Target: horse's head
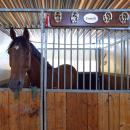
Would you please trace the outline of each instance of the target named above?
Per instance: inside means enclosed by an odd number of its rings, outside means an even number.
[[[27,29],[28,28],[25,28],[22,36],[16,37],[16,36],[15,32],[13,28],[10,29],[10,34],[12,41],[8,49],[9,57],[9,62],[11,69],[11,74],[9,82],[9,87],[13,92],[17,92],[17,91],[21,90],[24,84],[24,79],[27,72],[30,68],[31,58],[31,49],[29,41],[29,33]]]

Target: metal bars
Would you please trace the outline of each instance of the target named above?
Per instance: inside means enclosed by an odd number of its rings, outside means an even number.
[[[44,11],[46,10],[36,9],[0,9],[0,11],[7,12],[24,12],[28,11],[33,12],[39,12],[41,13],[40,17],[41,39],[41,84],[40,82],[41,87],[40,112],[41,126],[41,130],[43,130],[43,109],[44,111],[44,129],[47,130],[47,104],[46,100],[47,92],[129,92],[129,59],[130,55],[129,50],[129,30],[121,30],[116,29],[111,31],[110,30],[90,28],[86,29],[87,28],[77,28],[77,27],[69,29],[70,28],[60,29],[61,28],[55,29],[55,28],[51,31],[52,35],[51,34],[50,40],[52,37],[52,43],[50,43],[51,47],[48,46],[50,41],[47,36],[49,31],[49,29],[44,28]],[[62,59],[64,62],[64,72],[63,89],[61,89],[60,80],[62,78],[60,74],[60,67],[62,63]],[[48,73],[47,62],[52,63],[51,82],[51,87],[48,86],[48,78],[49,80]],[[66,64],[70,64],[69,74],[70,80],[70,88],[68,89],[69,86],[65,86],[68,79]],[[76,77],[77,77],[75,86],[73,86],[73,66],[76,70]],[[49,55],[47,55],[50,50],[52,51],[52,57],[50,62],[49,60]],[[55,78],[57,78],[58,85],[56,90],[54,85],[55,83]],[[58,67],[58,75],[55,75],[55,68]],[[55,58],[56,52],[58,55],[56,60]],[[112,41],[112,35],[114,31],[114,36]],[[71,10],[60,10],[63,11],[73,11]],[[68,55],[68,49],[71,52]],[[83,52],[80,55],[79,50]],[[113,59],[111,58],[111,54],[113,55]],[[112,77],[113,81],[109,81]],[[111,47],[114,47],[113,52]],[[76,65],[75,66],[74,61],[76,61]],[[43,107],[43,101],[44,103],[44,110]],[[52,11],[51,9],[46,11]],[[61,51],[61,50],[63,50],[63,55]],[[55,38],[57,34],[57,39]],[[57,60],[59,62],[56,64]],[[45,60],[42,58],[45,57]],[[101,62],[98,60],[101,59]],[[114,63],[114,66],[111,64]],[[96,55],[95,57],[94,59],[94,55]],[[98,51],[101,50],[101,54],[100,51]],[[104,57],[107,56],[107,58]]]
[[[116,91],[116,86],[117,88],[116,83],[117,79],[116,76],[116,72],[117,66],[116,68],[117,63],[116,65],[117,58],[116,57],[117,52],[116,45],[117,40],[116,35],[116,31],[114,31],[114,44],[115,42],[114,49],[114,88]]]
[[[66,89],[66,29],[64,29],[64,89]],[[67,85],[67,87],[68,87],[68,86]]]
[[[99,64],[98,51],[98,30],[96,30],[96,52],[95,56],[96,60],[96,91],[98,88],[98,68]]]
[[[60,30],[58,28],[58,90],[60,87],[60,67],[59,69],[60,61]]]
[[[101,90],[122,90],[129,89],[129,34],[127,30],[127,32],[122,30],[122,31],[117,30],[91,29],[72,28],[70,29],[67,28],[63,29],[60,28],[56,29],[54,28],[52,32],[53,42],[51,43],[52,42],[46,43],[50,46],[47,48],[48,52],[52,50],[52,59],[53,60],[48,63],[52,63],[52,86],[53,86],[54,78],[58,77],[57,78],[58,85],[56,88],[60,89],[63,88],[62,90],[65,91],[69,91],[65,89],[70,89],[70,91],[77,90],[77,92],[81,89],[87,92],[89,90],[96,90],[94,91]],[[76,75],[75,86],[73,86],[73,81],[74,77],[73,72],[73,66],[76,70]],[[64,71],[63,72],[63,81],[62,78],[62,70],[60,70],[60,66],[63,64]],[[66,83],[68,79],[69,76],[70,80],[70,86],[66,86]],[[56,66],[58,69],[58,74],[56,75],[54,74]],[[55,87],[51,87],[51,89],[52,90],[48,89],[50,87],[47,87],[48,91],[52,91]],[[67,64],[70,65],[69,69],[65,67]],[[60,85],[62,81],[63,85]],[[55,62],[58,61],[58,64]],[[120,50],[120,52],[118,51],[116,50]],[[69,74],[68,76],[68,72],[69,70]],[[54,56],[57,55],[57,57]],[[100,61],[101,58],[101,63]],[[125,75],[126,72],[126,77]]]
[[[127,31],[127,37],[126,41],[127,45],[127,90],[129,90],[129,53],[130,55],[129,50],[129,31]]]
[[[77,36],[77,90],[79,86],[78,81],[79,75],[78,74],[79,68],[78,70],[79,64],[79,49],[78,51],[79,45],[79,29],[77,29],[77,34],[76,32]]]
[[[92,41],[91,36],[92,38],[91,32],[91,28],[89,31],[89,38],[90,42],[89,40],[90,44],[89,57],[89,88],[91,91],[91,39]]]
[[[101,46],[102,58],[102,66],[101,64],[102,68],[101,66],[102,70],[102,90],[104,90],[104,30],[102,30],[101,35],[101,44],[102,42]]]
[[[43,61],[43,54],[44,52],[43,51],[43,47],[45,44],[45,29],[43,25],[43,19],[44,21],[43,15],[44,17],[44,13],[42,10],[41,15],[40,23],[41,25],[41,71],[40,76],[41,74],[40,85],[41,90],[40,103],[40,130],[44,130],[43,129],[47,130],[46,127],[46,116],[47,118],[46,113],[46,81],[45,83],[46,79],[46,77],[44,80],[44,75],[46,75],[46,73],[42,73],[46,71],[44,69],[47,67],[44,68],[43,66],[43,62],[45,63],[45,61]],[[43,111],[44,109],[44,113],[43,115]],[[44,126],[43,124],[44,121]],[[43,88],[44,86],[44,90]],[[44,105],[43,103],[44,101]],[[47,48],[46,49],[47,51]]]
[[[85,89],[85,29],[83,29],[83,89]]]
[[[122,30],[120,36],[121,34],[121,49],[120,47],[121,51],[121,62],[120,60],[121,67],[120,65],[121,69],[121,89],[123,89],[123,73],[124,75],[123,68],[124,63],[123,60],[123,47],[124,49],[123,45],[124,47],[123,43],[123,39]]]
[[[72,43],[73,39],[72,36],[72,32],[73,30],[71,28],[70,33],[70,87],[72,90],[72,79],[73,81],[72,72]]]
[[[108,88],[110,91],[110,30],[108,30]]]

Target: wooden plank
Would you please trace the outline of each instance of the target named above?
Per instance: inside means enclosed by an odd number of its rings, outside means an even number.
[[[40,93],[39,91],[36,98],[36,102],[38,111],[38,116],[36,117],[37,123],[37,130],[40,130]]]
[[[55,109],[55,94],[53,93],[47,93],[47,122],[48,126],[47,130],[56,130],[55,119],[55,114],[56,116]]]
[[[30,126],[29,117],[29,113],[28,115],[29,111],[29,100],[28,96],[29,98],[28,93],[27,91],[24,91],[20,93],[20,98],[19,96],[20,104],[20,130],[29,130],[29,124]]]
[[[15,99],[14,96],[14,95],[10,90],[9,93],[9,124],[10,130],[20,130],[20,120],[19,105],[19,99]]]
[[[77,109],[78,109],[77,100],[77,94],[75,93],[67,93],[66,106],[67,104],[67,114],[66,112],[67,116],[66,125],[67,123],[66,128],[66,130],[79,130],[78,127],[78,120],[77,122],[78,118]]]
[[[88,105],[88,130],[98,130],[98,110],[97,112],[98,108],[98,104],[97,97],[98,99],[97,93],[88,93],[87,97]]]
[[[115,94],[111,93],[113,94],[109,94],[109,129],[112,130],[119,130],[120,128],[120,94]]]
[[[130,130],[130,94],[120,94],[120,130]]]
[[[82,96],[84,96],[80,93],[75,94],[77,95],[76,102],[77,102],[76,105],[76,109],[75,107],[77,118],[75,118],[75,122],[78,130],[82,130],[83,129],[82,126],[84,125],[82,121],[82,115],[86,113],[82,113],[85,111],[82,111],[83,104],[82,100]],[[75,100],[75,99],[74,98],[74,100]],[[86,112],[87,114],[87,111]],[[84,116],[83,115],[83,117],[84,117]]]
[[[87,130],[88,128],[88,104],[87,97],[87,93],[80,93],[77,95],[78,97],[77,96],[79,104],[77,111],[79,111],[79,119],[76,123],[80,124],[79,125],[79,130]]]
[[[9,94],[7,90],[4,90],[2,93],[2,101],[3,111],[2,115],[3,113],[2,124],[3,128],[1,129],[5,130],[9,130],[9,101],[8,97],[9,99]]]
[[[38,101],[37,103],[38,98],[38,94],[33,101],[32,96],[32,95],[31,91],[28,92],[30,102],[29,100],[29,114],[28,112],[29,116],[29,130],[39,130],[39,122],[38,121],[40,109],[39,105],[40,105]]]
[[[50,15],[50,23],[51,27],[69,27],[67,26],[72,27],[98,27],[96,28],[101,27],[128,27],[129,25],[129,21],[125,21],[127,22],[123,24],[119,21],[119,14],[120,16],[123,12],[122,11],[118,12],[116,12],[112,11],[112,17],[113,17],[111,22],[107,23],[106,24],[103,20],[103,16],[105,15],[105,12],[96,12],[92,11],[88,13],[93,13],[97,15],[98,19],[98,21],[92,24],[85,22],[84,17],[85,16],[87,12],[85,11],[79,11],[78,14],[79,12],[79,16],[80,18],[76,21],[78,22],[73,23],[71,22],[70,17],[72,14],[72,12],[61,12],[62,14],[62,18],[61,22],[56,22],[55,19],[55,12],[48,12],[48,15]],[[127,13],[130,14],[130,12]]]
[[[67,121],[66,125],[67,123],[66,129],[69,130],[85,130],[83,129],[87,130],[88,125],[87,120],[87,114],[88,116],[87,109],[87,95],[86,93],[82,94],[84,93],[67,93],[67,104],[66,102],[67,106]]]
[[[0,127],[2,130],[2,124],[3,126],[2,119],[3,108],[2,101],[2,91],[0,91]]]
[[[109,112],[108,107],[109,107],[108,104],[109,100],[108,99],[108,93],[98,93],[98,130],[109,130],[109,119],[108,110]]]
[[[56,111],[55,120],[56,130],[66,130],[66,93],[55,93],[55,113]]]

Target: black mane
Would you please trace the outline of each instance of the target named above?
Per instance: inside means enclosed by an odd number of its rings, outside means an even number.
[[[37,50],[39,49],[35,49],[37,48],[31,43],[30,43],[32,51],[32,54],[37,58],[40,63],[41,61],[41,53]],[[49,63],[48,61],[47,63],[47,69],[51,69],[52,67]],[[43,64],[45,64],[45,58],[43,58]]]
[[[32,43],[30,43],[32,51],[32,54],[37,58],[40,63],[41,61],[41,54]]]

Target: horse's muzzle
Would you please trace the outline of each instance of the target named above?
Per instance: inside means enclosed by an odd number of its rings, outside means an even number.
[[[9,80],[8,85],[9,88],[14,92],[18,91],[18,92],[23,88],[24,82],[25,81],[19,80]]]

